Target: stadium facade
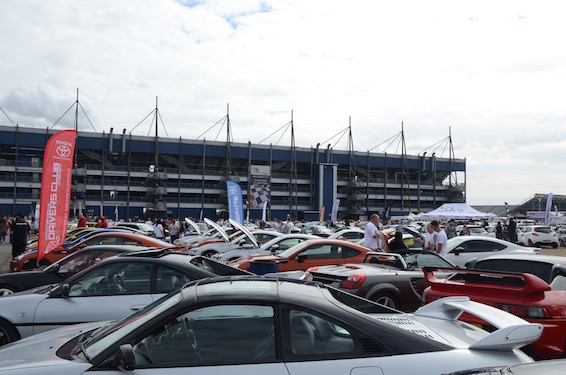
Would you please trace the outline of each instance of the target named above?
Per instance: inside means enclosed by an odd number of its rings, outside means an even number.
[[[303,147],[287,146],[166,138],[154,136],[140,136],[112,131],[100,133],[79,131],[77,135],[71,202],[71,218],[80,210],[88,215],[99,216],[101,212],[110,218],[141,219],[149,216],[206,217],[213,218],[223,214],[227,208],[226,179],[240,183],[250,218],[260,218],[265,200],[268,218],[284,218],[289,213],[296,219],[317,219],[322,206],[329,218],[335,200],[340,200],[338,218],[359,218],[374,213],[404,214],[431,210],[447,202],[465,202],[466,159],[438,158],[435,154],[415,155],[360,152],[352,150],[336,150],[329,147]],[[33,212],[40,199],[43,153],[47,140],[58,130],[13,126],[0,126],[0,213]],[[456,174],[464,175],[464,181],[457,182]]]

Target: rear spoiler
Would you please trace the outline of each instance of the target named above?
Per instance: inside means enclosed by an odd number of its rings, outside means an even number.
[[[538,340],[542,333],[544,327],[540,324],[530,323],[516,316],[499,309],[470,300],[469,297],[459,296],[455,297],[448,297],[437,300],[418,309],[414,314],[415,316],[448,320],[457,320],[464,311],[481,319],[498,329],[496,331],[470,345],[468,349],[510,351],[532,343]]]
[[[543,280],[536,276],[528,273],[521,274],[489,271],[446,268],[440,268],[422,267],[426,281],[430,284],[430,288],[435,291],[457,295],[468,294],[483,291],[487,289],[497,289],[509,296],[524,297],[531,295],[543,294],[545,292],[551,290],[550,285]],[[447,278],[437,278],[434,273],[442,273]]]

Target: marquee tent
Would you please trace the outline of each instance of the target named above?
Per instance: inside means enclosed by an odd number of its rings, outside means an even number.
[[[434,210],[420,215],[421,219],[443,219],[447,220],[451,219],[460,220],[468,220],[466,219],[477,220],[489,219],[494,216],[493,214],[483,213],[473,208],[465,203],[446,203]]]

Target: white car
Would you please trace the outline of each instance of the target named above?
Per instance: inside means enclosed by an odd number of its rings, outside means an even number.
[[[413,314],[405,314],[328,286],[290,280],[251,277],[209,279],[194,282],[118,322],[75,326],[31,337],[0,349],[0,371],[3,375],[40,374],[161,374],[245,375],[360,374],[443,374],[473,368],[531,363],[532,359],[518,349],[537,340],[542,332],[542,327],[498,309],[471,301],[466,297],[451,297],[439,300],[421,308]],[[457,319],[464,312],[478,316],[496,328],[492,334]]]
[[[464,266],[470,259],[481,259],[487,256],[499,254],[508,254],[512,253],[525,254],[540,254],[540,248],[524,247],[510,242],[485,236],[458,236],[448,240],[447,245],[448,252],[445,256],[445,258],[458,266]]]
[[[321,238],[317,236],[297,233],[292,233],[278,236],[263,244],[258,248],[239,248],[223,253],[214,254],[211,258],[220,262],[226,263],[242,257],[258,254],[269,255],[274,254],[278,254],[281,252],[306,240]]]
[[[349,228],[343,229],[328,236],[328,238],[333,239],[343,239],[352,242],[356,242],[359,240],[364,238],[365,232],[364,230],[354,227]]]
[[[484,226],[480,225],[468,225],[466,226],[470,235],[476,235],[487,236],[490,234],[489,233]],[[456,230],[458,235],[460,234],[463,228],[463,225],[457,225]]]
[[[284,234],[273,231],[257,230],[252,233],[248,229],[230,218],[229,221],[234,228],[241,232],[239,236],[230,241],[228,236],[221,227],[211,221],[207,223],[215,228],[219,232],[223,232],[223,236],[224,241],[220,242],[214,242],[200,246],[193,247],[187,250],[187,253],[191,255],[201,255],[210,257],[216,254],[222,254],[232,250],[242,248],[257,249],[260,247],[259,243],[264,243],[276,237],[282,236]]]
[[[518,242],[526,246],[551,246],[555,248],[559,247],[560,243],[559,238],[557,233],[548,226],[536,225],[526,226],[519,227],[521,233],[518,237]]]

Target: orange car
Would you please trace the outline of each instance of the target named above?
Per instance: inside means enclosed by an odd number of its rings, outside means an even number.
[[[79,249],[93,245],[136,245],[149,247],[168,248],[175,247],[175,245],[151,237],[125,231],[121,232],[104,232],[91,236],[69,248],[59,248],[52,251],[45,255],[41,260],[39,266],[47,266],[61,259]],[[37,268],[37,251],[26,252],[11,260],[10,265],[10,272],[15,272]],[[180,250],[184,250],[184,246],[180,246]]]
[[[277,271],[280,272],[301,270],[304,271],[313,266],[336,265],[347,263],[362,263],[367,252],[372,251],[363,246],[343,240],[331,239],[316,239],[305,241],[290,248],[277,255],[263,256],[252,256],[239,259],[228,264],[235,267],[246,270],[250,270],[250,263],[253,259],[253,265],[267,264],[273,263],[277,265]],[[251,272],[259,273],[256,269],[252,266]]]

